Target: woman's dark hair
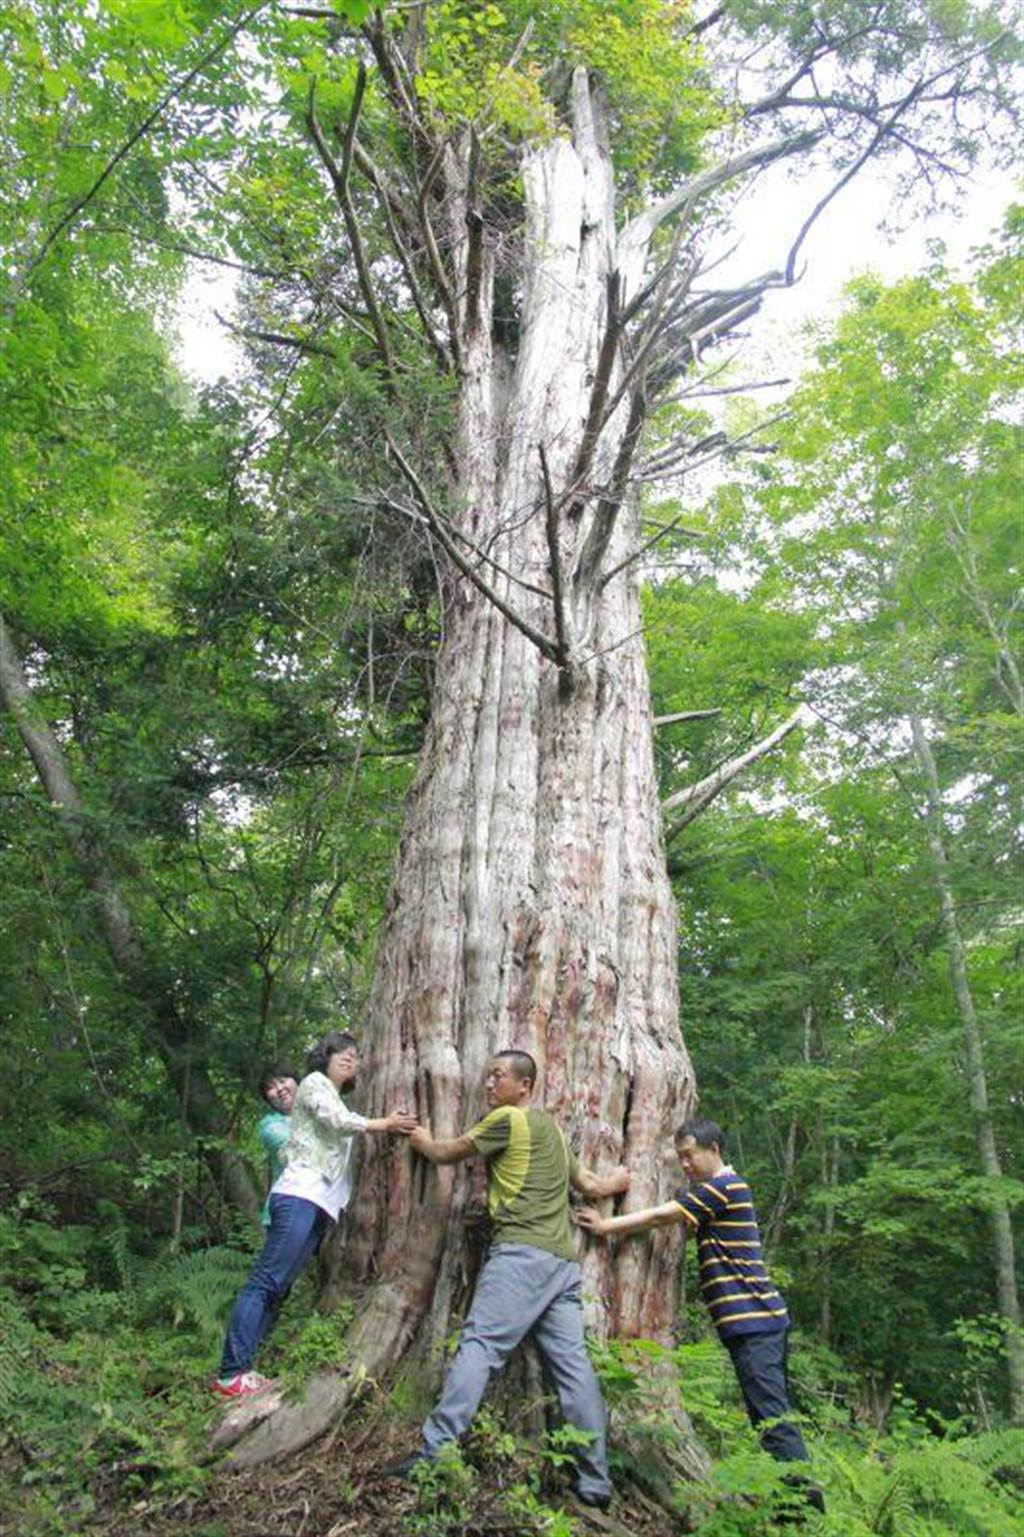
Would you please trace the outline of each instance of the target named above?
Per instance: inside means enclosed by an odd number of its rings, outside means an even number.
[[[710,1119],[696,1117],[688,1120],[681,1125],[676,1132],[675,1139],[677,1143],[687,1137],[693,1137],[697,1146],[706,1149],[717,1144],[719,1154],[725,1156],[725,1135],[720,1126]]]
[[[315,1072],[326,1073],[328,1061],[332,1055],[357,1047],[356,1037],[346,1031],[333,1030],[326,1033],[309,1052],[307,1059],[307,1073]]]
[[[290,1063],[279,1062],[268,1067],[261,1073],[257,1087],[261,1098],[265,1098],[267,1090],[272,1082],[280,1079],[291,1078],[297,1084],[300,1079],[300,1075]]]

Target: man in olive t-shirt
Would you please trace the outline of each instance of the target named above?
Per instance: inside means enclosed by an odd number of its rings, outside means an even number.
[[[488,1160],[488,1202],[493,1228],[492,1241],[440,1400],[424,1424],[422,1449],[385,1472],[404,1477],[417,1462],[430,1459],[468,1428],[491,1377],[528,1334],[537,1345],[557,1392],[564,1420],[591,1437],[577,1452],[576,1493],[585,1504],[606,1508],[611,1495],[605,1439],[606,1415],[600,1388],[585,1349],[579,1265],[575,1262],[568,1202],[569,1185],[598,1200],[627,1190],[630,1172],[622,1167],[603,1177],[580,1167],[551,1116],[529,1105],[536,1079],[535,1060],[525,1052],[503,1050],[492,1059],[485,1084],[490,1112],[459,1139],[435,1141],[423,1127],[411,1133],[410,1145],[433,1163],[454,1163],[478,1154]]]

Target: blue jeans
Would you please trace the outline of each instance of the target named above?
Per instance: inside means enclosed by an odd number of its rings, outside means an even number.
[[[779,1421],[768,1426],[761,1434],[762,1447],[778,1462],[808,1461],[809,1457],[799,1429],[784,1418],[791,1413],[787,1373],[787,1330],[778,1330],[773,1332],[741,1335],[727,1338],[724,1342],[730,1353],[751,1423],[756,1427],[766,1420]]]
[[[270,1226],[261,1252],[235,1303],[228,1327],[219,1374],[223,1380],[249,1370],[257,1349],[273,1323],[286,1293],[318,1248],[331,1221],[327,1213],[313,1202],[290,1195],[270,1195]]]

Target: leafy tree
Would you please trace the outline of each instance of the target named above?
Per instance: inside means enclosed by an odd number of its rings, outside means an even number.
[[[981,1174],[957,1179],[957,1209],[969,1206],[993,1225],[995,1299],[1006,1330],[1011,1413],[1020,1414],[1020,1337],[1011,1213],[1019,1190],[1005,1175],[1014,1168],[1011,1079],[989,1077],[986,1036],[1001,1067],[1009,1018],[987,962],[975,979],[973,956],[1011,956],[1019,853],[1005,814],[1017,785],[1017,561],[1013,548],[1020,448],[1009,414],[1020,367],[1012,349],[1011,247],[1004,245],[980,253],[974,284],[953,280],[938,263],[925,277],[886,288],[870,277],[854,284],[845,316],[819,349],[818,366],[794,397],[792,423],[781,435],[783,456],[746,500],[723,502],[723,534],[750,513],[745,538],[761,568],[758,601],[818,616],[818,661],[806,684],[811,704],[839,734],[826,751],[821,772],[852,778],[848,795],[861,794],[868,773],[884,776],[905,826],[893,845],[915,880],[936,893],[931,923],[909,908],[925,946],[908,934],[901,944],[926,992],[907,1017],[921,1041],[950,1053],[949,1014],[959,1018],[964,1058],[941,1092],[946,1116],[924,1122],[935,1142],[949,1143],[948,1120],[965,1118],[953,1090],[968,1101]],[[867,1171],[842,1195],[818,1191],[827,1214],[876,1200],[887,1186],[902,1205],[911,1191],[897,1172]],[[930,1199],[948,1183],[931,1152],[919,1150],[913,1161],[928,1172],[916,1199]],[[913,1229],[895,1214],[870,1221],[880,1242],[903,1241]],[[859,1284],[867,1298],[886,1283],[882,1251],[867,1249],[871,1261]],[[939,933],[950,971],[942,986],[931,962]],[[908,1116],[907,1100],[898,1100],[892,1135]],[[885,1019],[908,1008],[898,997],[883,1007]],[[978,1252],[958,1238],[951,1246],[964,1259]],[[879,852],[875,837],[867,835],[873,864]],[[876,1048],[895,1073],[885,1041]],[[902,883],[897,862],[888,879]]]

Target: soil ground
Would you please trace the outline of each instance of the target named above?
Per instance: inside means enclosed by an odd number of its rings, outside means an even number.
[[[346,1435],[327,1438],[289,1460],[246,1472],[218,1471],[202,1495],[156,1505],[139,1499],[116,1514],[110,1509],[97,1529],[108,1537],[320,1537],[436,1537],[428,1525],[416,1524],[419,1497],[409,1484],[380,1477],[380,1468],[406,1454],[416,1442],[415,1428],[376,1419],[367,1424],[346,1426]],[[638,1491],[618,1496],[608,1517],[586,1511],[563,1489],[542,1495],[546,1503],[572,1516],[579,1537],[676,1537],[680,1528],[669,1516]],[[502,1492],[523,1477],[526,1465],[493,1461],[478,1473],[472,1516],[465,1524],[437,1527],[437,1537],[523,1537],[537,1530],[506,1512]]]

